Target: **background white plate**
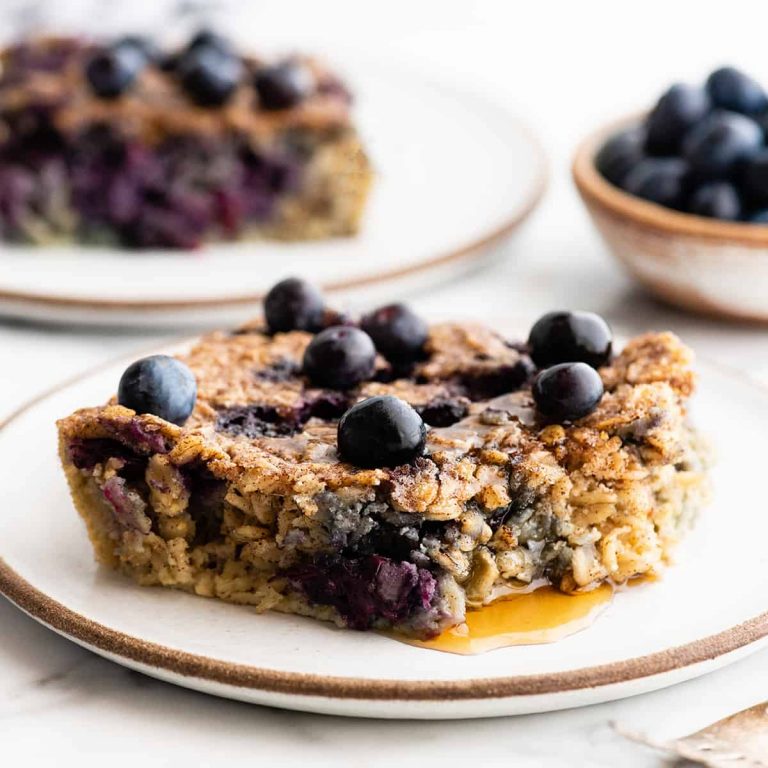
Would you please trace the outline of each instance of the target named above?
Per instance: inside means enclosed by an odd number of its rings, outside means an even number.
[[[719,457],[714,473],[715,499],[679,552],[679,562],[658,582],[622,591],[591,628],[551,645],[506,648],[470,658],[410,647],[377,635],[346,631],[299,617],[254,614],[253,610],[166,590],[141,588],[95,566],[84,528],[72,508],[56,456],[53,420],[82,405],[101,402],[112,392],[125,363],[118,363],[55,391],[15,415],[0,432],[0,485],[4,499],[0,522],[0,591],[38,620],[101,655],[161,679],[217,695],[274,706],[353,716],[427,718],[479,717],[552,710],[624,697],[666,686],[710,671],[762,646],[768,633],[768,522],[764,490],[765,461],[764,436],[768,430],[768,393],[738,374],[702,364],[701,389],[696,398],[694,418],[701,428],[715,438]]]
[[[42,248],[0,246],[0,312],[37,319],[103,323],[199,323],[240,320],[252,314],[254,302],[278,279],[294,273],[330,288],[373,287],[396,280],[398,293],[461,274],[511,234],[538,202],[545,184],[545,160],[538,145],[524,125],[502,105],[477,94],[454,88],[451,83],[435,82],[407,68],[356,60],[338,64],[357,94],[356,115],[377,174],[362,232],[358,237],[306,243],[251,242],[210,246],[198,252],[158,251],[140,252],[101,248],[58,247]]]

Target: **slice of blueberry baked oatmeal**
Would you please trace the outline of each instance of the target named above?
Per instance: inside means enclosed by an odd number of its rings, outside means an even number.
[[[123,374],[116,398],[104,406],[80,410],[59,422],[61,457],[75,503],[86,523],[99,560],[148,585],[164,585],[255,607],[308,615],[354,629],[387,628],[424,638],[463,621],[465,614],[509,590],[543,579],[569,594],[659,571],[706,497],[705,452],[686,418],[686,403],[694,388],[691,353],[672,333],[642,334],[614,355],[610,329],[596,314],[572,312],[548,313],[535,324],[526,343],[516,343],[481,325],[449,323],[429,326],[403,304],[380,308],[355,322],[326,308],[320,295],[304,282],[288,279],[272,289],[265,303],[265,319],[231,333],[212,333],[179,358],[155,356],[136,361]]]
[[[194,248],[204,242],[262,236],[284,239],[302,239],[355,234],[359,224],[373,173],[351,118],[351,94],[337,76],[316,60],[300,56],[272,61],[241,55],[226,38],[204,31],[173,53],[161,52],[145,39],[128,37],[104,44],[73,38],[32,38],[0,50],[0,235],[5,240],[40,244],[71,241],[113,243],[128,247]]]

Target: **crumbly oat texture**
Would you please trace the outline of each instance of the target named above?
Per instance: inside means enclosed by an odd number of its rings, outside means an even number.
[[[257,607],[312,616],[356,629],[389,628],[425,638],[463,621],[466,611],[483,605],[503,591],[544,579],[568,593],[588,590],[607,580],[619,583],[660,570],[706,497],[704,450],[686,419],[686,402],[694,389],[691,352],[670,332],[634,337],[601,373],[606,392],[596,411],[573,424],[542,423],[533,406],[530,383],[535,370],[524,349],[482,326],[446,324],[431,327],[424,360],[401,372],[379,359],[375,379],[349,392],[313,389],[300,373],[301,356],[312,335],[299,331],[268,336],[256,325],[231,334],[216,333],[202,339],[183,358],[197,376],[199,392],[195,412],[183,428],[112,403],[79,411],[59,422],[61,456],[75,503],[88,528],[98,559],[146,585],[161,585]],[[335,421],[352,402],[385,392],[408,400],[430,425],[426,453],[412,464],[390,469],[362,470],[338,460]]]
[[[313,58],[294,58],[312,75],[313,89],[296,107],[274,110],[261,108],[251,82],[262,61],[243,56],[245,75],[232,96],[219,108],[197,106],[186,94],[174,72],[153,63],[143,69],[130,89],[118,98],[102,99],[89,87],[84,66],[99,46],[78,38],[32,38],[0,50],[0,237],[13,242],[43,244],[74,241],[137,248],[194,248],[206,242],[261,237],[291,240],[351,235],[358,232],[373,173],[352,119],[350,93],[336,75]]]

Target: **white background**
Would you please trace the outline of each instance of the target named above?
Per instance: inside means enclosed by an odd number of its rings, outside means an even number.
[[[440,286],[412,301],[424,313],[456,308],[462,315],[520,318],[522,326],[547,309],[576,306],[600,311],[619,329],[671,328],[685,337],[699,352],[768,380],[768,330],[694,318],[658,305],[633,287],[606,255],[581,208],[569,178],[568,161],[575,142],[601,122],[645,106],[673,79],[701,80],[713,66],[733,62],[768,83],[768,7],[762,2],[567,2],[363,2],[332,0],[276,0],[220,3],[217,16],[256,46],[306,48],[328,54],[349,49],[433,72],[506,101],[534,127],[550,156],[552,182],[549,192],[518,248],[503,262],[454,286]],[[213,699],[160,684],[109,664],[52,635],[0,599],[0,746],[7,765],[217,765],[228,764],[404,766],[424,763],[535,766],[655,766],[657,757],[620,739],[608,725],[613,719],[661,738],[685,734],[738,709],[768,699],[768,653],[762,653],[731,668],[668,691],[589,709],[523,718],[456,723],[377,723],[277,712]],[[94,363],[151,343],[150,332],[79,331],[13,322],[0,325],[0,409],[6,413],[32,395]],[[60,27],[118,30],[125,26],[176,32],[162,2],[64,2],[56,4],[33,4],[27,22],[52,11]],[[17,19],[20,3],[0,0],[0,11]],[[472,206],[472,190],[455,190]],[[467,146],[456,152],[483,152],[482,146]],[[408,120],[408,115],[393,114],[391,120]]]

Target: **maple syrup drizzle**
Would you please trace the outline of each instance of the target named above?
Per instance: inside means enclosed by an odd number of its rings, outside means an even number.
[[[548,586],[543,586],[531,591],[506,595],[479,609],[467,611],[465,623],[447,630],[437,637],[425,641],[395,635],[396,639],[418,647],[463,655],[478,654],[506,646],[550,643],[579,631],[592,624],[600,613],[611,603],[615,588],[607,582],[588,592],[570,595]]]

